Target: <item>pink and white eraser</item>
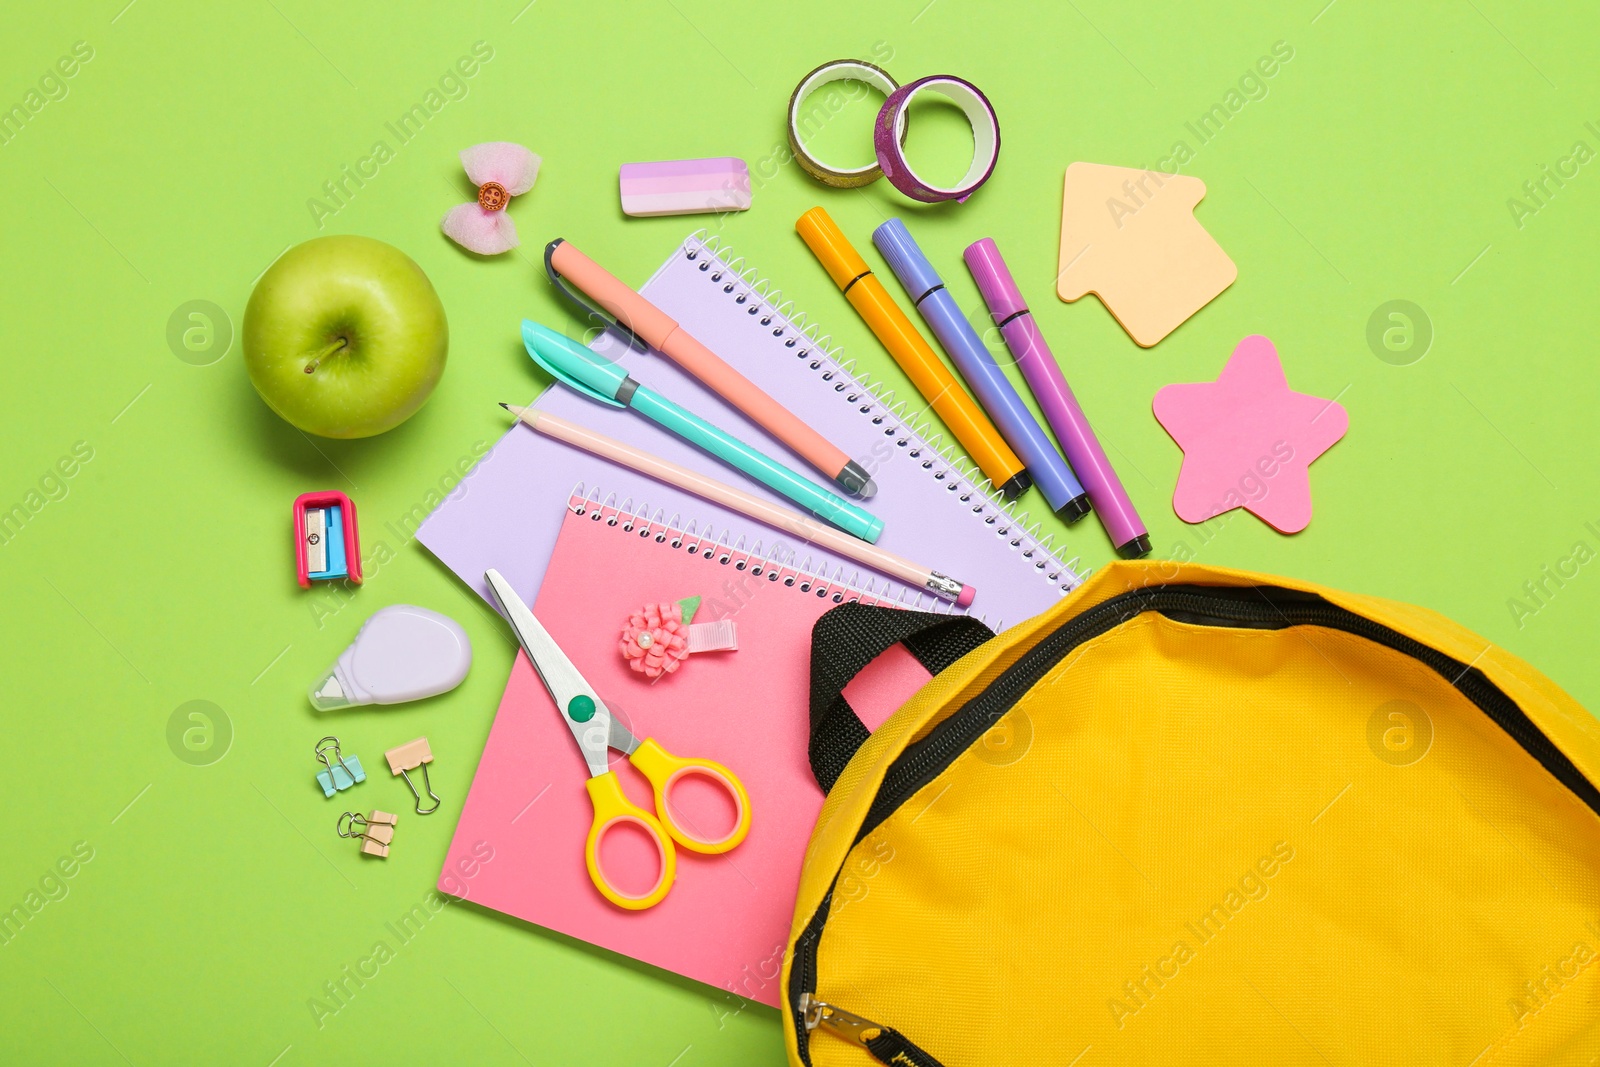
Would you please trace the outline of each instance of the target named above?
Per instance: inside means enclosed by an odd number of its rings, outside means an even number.
[[[620,173],[621,208],[629,216],[639,217],[748,210],[751,204],[751,189],[748,165],[736,156],[715,158],[623,164]]]

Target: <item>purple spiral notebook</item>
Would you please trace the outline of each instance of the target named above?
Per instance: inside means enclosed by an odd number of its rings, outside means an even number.
[[[972,585],[978,592],[968,611],[998,629],[1046,610],[1081,581],[1072,566],[1058,558],[1032,522],[1003,503],[965,458],[953,458],[936,429],[931,431],[919,397],[911,406],[852,371],[815,327],[742,261],[696,235],[688,237],[640,291],[689,332],[867,468],[878,485],[877,496],[863,504],[885,521],[880,546]],[[485,569],[497,568],[531,603],[553,549],[575,486],[630,512],[716,538],[731,546],[923,610],[955,610],[944,601],[727,509],[536,433],[518,422],[421,526],[417,538],[486,600]],[[620,362],[640,381],[732,434],[821,483],[820,474],[665,356],[635,350],[609,332],[594,343],[594,350]],[[792,508],[791,503],[635,414],[598,404],[554,385],[536,401],[538,407]],[[731,589],[696,591],[708,597],[738,594]],[[507,322],[508,335],[516,336],[517,322]]]

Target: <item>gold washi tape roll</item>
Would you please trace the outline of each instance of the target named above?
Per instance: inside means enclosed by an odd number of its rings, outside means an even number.
[[[878,89],[887,97],[893,94],[900,86],[885,70],[867,62],[858,60],[836,60],[817,67],[804,77],[794,91],[789,102],[787,129],[788,142],[795,159],[806,173],[827,185],[837,188],[855,188],[870,184],[884,175],[877,160],[860,167],[845,169],[831,167],[819,161],[805,150],[800,133],[801,104],[819,87],[835,81],[856,80]],[[905,136],[903,125],[899,133],[903,144]]]

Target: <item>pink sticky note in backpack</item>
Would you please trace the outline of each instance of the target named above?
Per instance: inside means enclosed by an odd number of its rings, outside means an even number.
[[[1348,413],[1338,402],[1290,390],[1276,349],[1268,338],[1256,334],[1242,339],[1216,381],[1165,386],[1154,396],[1154,415],[1185,453],[1173,499],[1174,510],[1185,522],[1198,523],[1241,506],[1281,532],[1294,534],[1305,528],[1313,515],[1308,466],[1342,437],[1348,429]]]

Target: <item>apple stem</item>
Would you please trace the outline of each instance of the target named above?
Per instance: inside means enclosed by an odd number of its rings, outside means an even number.
[[[315,372],[324,359],[348,345],[348,339],[341,337],[334,343],[319,352],[309,365],[304,368],[304,373],[311,374]]]

